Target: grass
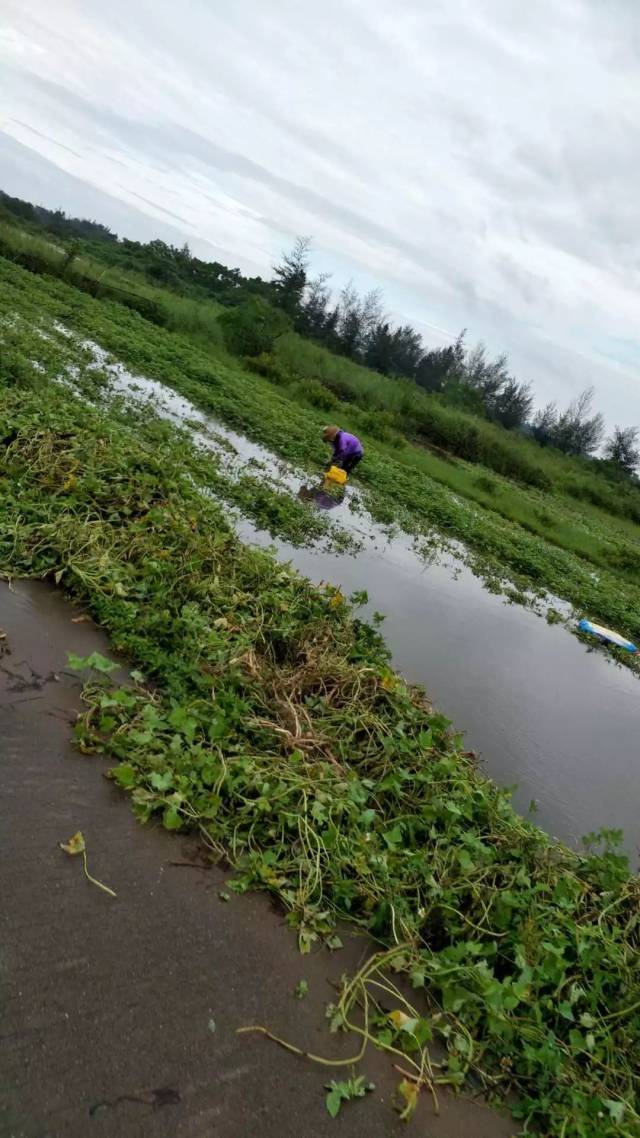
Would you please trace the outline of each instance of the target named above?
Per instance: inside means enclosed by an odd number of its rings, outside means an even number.
[[[303,953],[322,940],[336,941],[335,924],[343,919],[372,934],[381,949],[355,977],[346,978],[329,1011],[332,1030],[354,1030],[358,1057],[372,1041],[407,1071],[399,1088],[404,1118],[443,1085],[482,1087],[493,1096],[516,1095],[516,1115],[538,1138],[629,1138],[640,1133],[637,1093],[640,1064],[639,885],[605,835],[587,855],[570,851],[515,814],[508,798],[471,761],[447,722],[390,668],[388,652],[378,633],[359,619],[334,587],[315,588],[265,552],[248,548],[235,537],[220,506],[198,490],[198,458],[175,431],[151,415],[132,422],[119,408],[87,405],[92,370],[79,373],[80,396],[52,380],[64,349],[53,339],[42,342],[43,372],[15,356],[6,361],[0,399],[3,448],[0,463],[0,569],[4,574],[53,578],[82,601],[138,670],[130,687],[115,688],[105,679],[86,688],[87,712],[75,731],[79,748],[107,756],[112,780],[127,794],[140,821],[159,820],[168,830],[194,830],[237,870],[231,888],[268,890],[282,904]],[[432,1040],[443,1046],[444,1058],[436,1062],[428,1051]],[[413,985],[415,1001],[400,993],[400,981]]]
[[[65,280],[68,284],[87,289],[96,295],[118,300],[122,303],[139,311],[156,322],[172,330],[188,334],[193,341],[224,355],[223,337],[218,322],[222,307],[213,301],[205,302],[181,295],[168,289],[154,286],[140,273],[110,266],[83,254],[78,256],[66,267],[68,249],[56,239],[50,241],[0,221],[0,252],[6,257],[33,270],[45,272]]]
[[[473,466],[450,461],[410,444],[400,447],[368,434],[368,412],[351,409],[343,425],[355,428],[364,439],[368,457],[357,472],[365,503],[379,523],[397,522],[411,534],[431,538],[434,532],[465,543],[467,563],[495,590],[512,580],[519,588],[546,590],[570,602],[579,613],[617,628],[633,639],[640,637],[640,595],[638,543],[606,523],[604,516],[569,511],[566,501],[526,490]],[[303,469],[317,469],[327,458],[319,436],[327,411],[291,400],[288,391],[239,365],[206,352],[186,337],[152,325],[116,303],[95,299],[61,282],[32,274],[4,260],[0,264],[0,313],[10,323],[18,312],[26,325],[50,327],[54,318],[94,340],[136,371],[167,383],[198,405]],[[18,355],[23,330],[14,330]],[[626,656],[624,662],[632,666],[634,658]]]
[[[637,524],[640,520],[640,487],[629,482],[613,483],[586,461],[565,456],[552,448],[542,448],[531,439],[449,406],[438,398],[427,394],[411,381],[384,376],[358,365],[292,333],[279,339],[275,344],[270,372],[322,384],[337,399],[369,412],[386,415],[390,424],[410,438],[438,446],[448,453],[484,466],[519,483],[567,497],[573,506],[576,501],[605,510],[607,514],[630,519]]]

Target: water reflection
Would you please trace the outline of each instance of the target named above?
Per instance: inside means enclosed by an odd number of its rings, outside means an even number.
[[[335,508],[343,504],[345,497],[345,486],[339,486],[323,477],[319,484],[314,486],[302,485],[298,492],[298,499],[312,503],[319,509],[327,511]]]

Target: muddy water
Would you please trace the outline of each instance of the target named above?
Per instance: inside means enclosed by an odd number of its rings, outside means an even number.
[[[275,546],[278,554],[315,582],[327,580],[340,585],[345,593],[366,589],[371,600],[365,612],[381,611],[387,616],[383,628],[395,664],[409,681],[424,685],[435,704],[466,734],[468,746],[478,750],[489,774],[502,785],[514,786],[514,802],[524,814],[534,802],[537,822],[553,834],[573,843],[597,827],[623,828],[630,852],[640,847],[640,687],[637,679],[598,651],[589,651],[562,626],[550,626],[533,612],[488,593],[468,569],[450,555],[428,566],[404,534],[392,539],[361,512],[351,513],[355,500],[350,489],[343,504],[330,513],[341,523],[352,528],[364,539],[357,556],[329,553],[317,548],[298,549],[258,531],[244,519],[237,526],[246,541]],[[151,401],[156,409],[177,423],[191,422],[196,440],[214,450],[231,445],[228,462],[236,471],[248,462],[260,464],[266,476],[297,492],[306,481],[268,452],[210,419],[163,385],[127,373],[122,367],[113,370],[114,385],[121,394]]]

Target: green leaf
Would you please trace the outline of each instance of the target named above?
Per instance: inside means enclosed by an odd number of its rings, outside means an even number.
[[[402,831],[399,825],[395,825],[391,830],[387,831],[382,835],[385,842],[390,849],[393,849],[402,842]]]
[[[136,730],[130,732],[130,737],[132,741],[140,745],[144,746],[152,741],[153,737],[153,732],[149,729],[145,730]]]
[[[323,804],[319,801],[315,800],[311,808],[311,814],[315,821],[321,824],[326,820],[326,810]]]
[[[376,811],[370,808],[363,811],[360,815],[358,820],[360,825],[365,829],[368,830],[372,827],[376,817]]]
[[[173,780],[173,776],[171,772],[167,771],[162,773],[156,772],[152,773],[149,780],[151,784],[156,790],[161,791],[167,790],[172,786]]]
[[[307,980],[303,978],[299,981],[294,990],[294,994],[297,999],[301,1000],[307,995],[309,987]]]
[[[375,1087],[374,1083],[367,1082],[363,1076],[353,1076],[347,1080],[337,1082],[333,1079],[330,1084],[326,1084],[325,1088],[328,1092],[325,1102],[327,1110],[333,1119],[339,1112],[342,1102],[362,1098],[369,1092],[373,1091]]]
[[[625,1103],[617,1100],[603,1100],[603,1104],[608,1110],[612,1120],[617,1123],[622,1123],[625,1112]]]
[[[420,1047],[424,1047],[424,1045],[432,1040],[433,1036],[430,1024],[425,1018],[420,1018],[417,1023],[413,1034]]]
[[[329,1114],[332,1118],[336,1118],[340,1110],[342,1102],[342,1096],[340,1090],[336,1088],[332,1088],[328,1093],[325,1100],[326,1108]]]
[[[298,935],[298,946],[300,954],[308,954],[311,950],[312,945],[318,940],[317,933],[305,928],[300,928]]]
[[[181,818],[175,805],[173,805],[166,808],[163,815],[163,824],[166,829],[171,830],[175,830],[180,828],[182,824]]]
[[[71,651],[67,655],[67,662],[70,669],[79,671],[84,669],[91,668],[104,674],[109,674],[118,668],[118,664],[101,655],[100,653],[94,652],[85,657],[81,657]]]
[[[354,606],[364,605],[368,603],[368,594],[366,590],[358,590],[360,591],[355,591],[350,595],[349,600]]]
[[[110,775],[118,784],[124,788],[130,788],[135,784],[137,777],[137,772],[134,766],[128,763],[123,763],[111,770]]]
[[[198,725],[198,720],[189,715],[185,708],[179,706],[174,708],[169,717],[169,724],[177,731],[191,741],[193,738]]]

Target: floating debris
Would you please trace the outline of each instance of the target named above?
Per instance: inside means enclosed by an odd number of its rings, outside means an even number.
[[[578,629],[583,632],[593,635],[602,642],[608,644],[615,646],[634,654],[640,654],[640,650],[635,644],[619,634],[602,626],[596,625],[586,619],[583,619],[578,622]]]

